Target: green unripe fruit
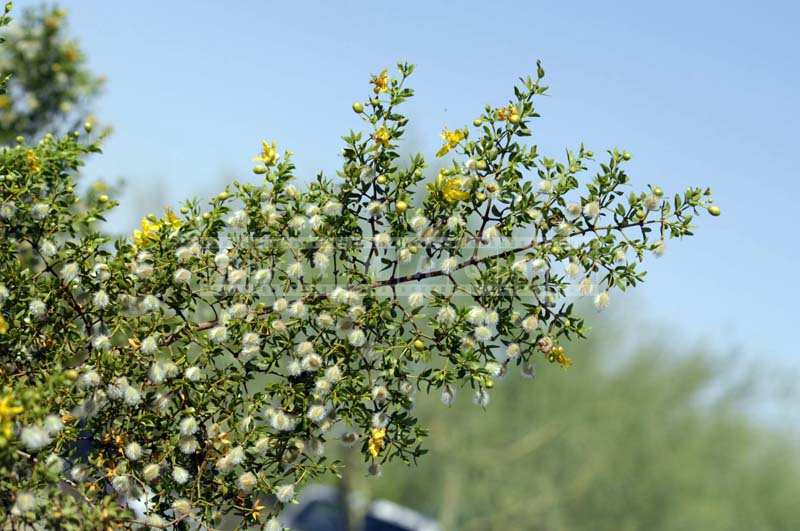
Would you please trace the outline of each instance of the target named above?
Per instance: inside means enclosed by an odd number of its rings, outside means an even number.
[[[715,205],[713,205],[708,207],[708,212],[713,216],[718,216],[722,213],[719,207]]]
[[[209,220],[211,216],[210,217],[210,213],[206,212],[204,214],[203,212],[202,218],[205,220]]]
[[[408,208],[408,204],[404,201],[401,200],[396,202],[396,210],[399,214],[403,214],[407,209]]]
[[[252,170],[254,174],[264,174],[267,172],[267,168],[263,165],[258,165],[252,168]]]
[[[92,131],[93,127],[93,123],[88,121],[84,123],[84,130],[88,133],[90,133]]]
[[[588,158],[592,158],[594,155],[593,151],[589,150],[591,151],[586,151],[585,154]]]
[[[107,203],[109,199],[109,197],[105,194],[103,194],[98,197],[98,201],[101,203]]]
[[[223,201],[229,198],[230,196],[230,194],[228,192],[224,191],[222,192],[220,192],[217,196],[218,199]]]
[[[376,181],[377,183],[382,185],[386,183],[387,182],[387,178],[385,175],[381,175],[377,177]]]
[[[413,345],[414,349],[418,351],[422,351],[426,348],[424,342],[419,339],[418,339],[414,341]]]
[[[483,124],[483,120],[480,118],[478,118],[473,121],[473,126],[478,127],[479,127]]]
[[[628,161],[632,158],[632,156],[630,152],[625,151],[622,155],[623,160]]]
[[[353,111],[360,114],[364,111],[364,107],[362,103],[360,102],[353,102],[352,107]]]
[[[659,187],[657,186],[653,188],[653,193],[656,197],[660,197],[663,196],[663,190]]]

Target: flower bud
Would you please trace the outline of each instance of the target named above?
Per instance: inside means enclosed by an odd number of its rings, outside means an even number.
[[[363,104],[360,102],[355,102],[352,104],[352,108],[354,112],[361,114],[364,110]]]
[[[713,216],[718,216],[722,213],[719,207],[715,205],[713,205],[708,207],[708,212]]]

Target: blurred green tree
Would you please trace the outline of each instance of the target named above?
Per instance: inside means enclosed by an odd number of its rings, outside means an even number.
[[[34,138],[48,132],[59,134],[78,127],[89,117],[89,106],[100,92],[105,79],[89,71],[86,59],[77,42],[68,36],[64,10],[59,7],[42,6],[25,10],[20,18],[14,21],[6,34],[6,44],[0,48],[0,78],[8,80],[6,94],[0,95],[0,143],[7,144],[19,135],[29,138]]]
[[[430,455],[425,457],[425,467],[409,468],[397,463],[386,467],[382,480],[352,478],[357,489],[371,489],[374,496],[391,499],[437,516],[446,529],[481,530],[655,530],[800,529],[800,459],[788,441],[742,414],[742,406],[754,399],[754,386],[733,379],[726,362],[701,353],[680,358],[658,346],[644,346],[614,370],[606,370],[608,360],[590,354],[601,351],[595,339],[572,347],[581,363],[567,372],[548,365],[541,369],[551,373],[531,383],[513,374],[498,384],[486,413],[476,415],[470,396],[459,396],[451,409],[424,395],[418,399],[423,422],[431,426]]]

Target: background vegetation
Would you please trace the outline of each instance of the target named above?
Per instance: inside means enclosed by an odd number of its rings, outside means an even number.
[[[570,348],[579,362],[568,370],[544,365],[534,382],[511,374],[495,388],[490,406],[482,414],[467,395],[461,395],[450,409],[433,397],[418,397],[424,424],[432,426],[429,453],[420,467],[387,466],[381,479],[353,477],[355,488],[414,507],[438,518],[445,529],[616,530],[655,530],[800,529],[800,462],[796,448],[780,435],[755,422],[742,411],[756,396],[755,380],[734,377],[729,360],[709,352],[675,353],[668,348],[669,341],[641,345],[628,358],[608,358],[623,335],[594,331],[590,340]]]

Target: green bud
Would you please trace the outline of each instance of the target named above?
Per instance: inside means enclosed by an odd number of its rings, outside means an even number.
[[[184,206],[180,208],[180,210],[181,214],[185,215],[189,213],[190,209],[188,207]]]
[[[267,168],[263,165],[256,165],[252,170],[254,174],[264,174],[267,172]]]
[[[631,152],[625,151],[622,155],[623,160],[628,161],[632,158]]]
[[[109,199],[108,195],[104,194],[102,194],[98,197],[98,201],[101,203],[107,203]]]
[[[478,170],[486,170],[488,166],[485,160],[481,159],[476,162],[476,166]]]
[[[364,111],[364,107],[362,103],[360,102],[353,102],[352,107],[353,111],[360,114]]]
[[[478,118],[473,121],[473,126],[478,127],[479,127],[483,124],[483,120],[480,118]]]
[[[414,341],[413,345],[414,349],[418,351],[422,351],[426,348],[424,342],[419,339],[418,339]]]
[[[713,205],[708,207],[708,212],[713,216],[718,216],[722,213],[719,207],[715,205]]]
[[[92,132],[93,126],[92,122],[88,121],[84,123],[84,130],[88,133]]]
[[[663,196],[663,190],[659,187],[657,186],[653,188],[653,193],[656,197],[660,197]]]
[[[376,181],[377,183],[382,185],[386,183],[387,182],[387,178],[385,175],[381,175],[377,177]]]

